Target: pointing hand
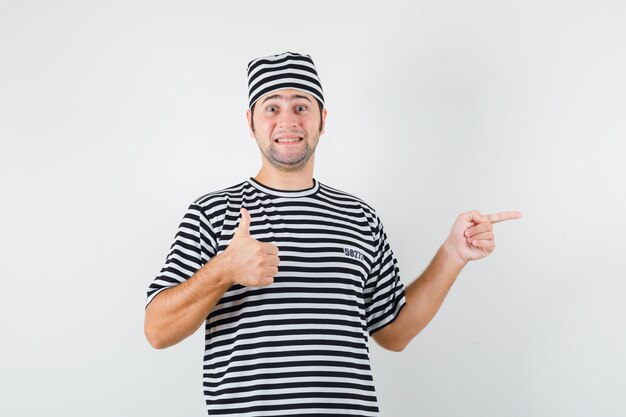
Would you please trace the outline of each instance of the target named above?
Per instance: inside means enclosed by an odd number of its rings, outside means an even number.
[[[490,214],[482,214],[478,211],[471,211],[460,214],[457,218],[444,245],[449,251],[454,256],[462,263],[483,258],[492,253],[495,248],[493,229],[492,224],[513,219],[521,219],[522,213],[515,211],[509,211]]]
[[[251,237],[249,228],[251,219],[247,209],[241,208],[241,219],[239,224],[233,235],[230,243],[224,252],[229,260],[231,277],[235,283],[245,286],[266,286],[273,283],[273,278],[278,272],[279,259],[278,255],[278,247],[272,243],[261,242]]]

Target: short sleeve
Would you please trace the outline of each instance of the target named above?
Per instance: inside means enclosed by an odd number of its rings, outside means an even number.
[[[162,269],[149,286],[147,293],[146,306],[150,303],[159,292],[182,283],[189,278],[216,254],[216,240],[209,221],[203,211],[202,207],[193,202],[186,211],[176,233]]]
[[[405,288],[400,279],[400,274],[397,260],[394,255],[390,245],[382,223],[379,218],[375,215],[375,246],[376,250],[371,271],[365,285],[365,309],[367,328],[370,335],[394,321],[406,302],[405,295]]]

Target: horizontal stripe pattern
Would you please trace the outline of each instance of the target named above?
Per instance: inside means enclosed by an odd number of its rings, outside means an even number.
[[[198,198],[187,208],[162,269],[148,289],[146,305],[160,292],[185,281],[213,257],[223,252],[228,246],[240,219],[240,207],[246,207],[251,216],[250,235],[259,241],[272,242],[279,248],[280,266],[272,285],[265,287],[247,287],[233,284],[206,319],[203,370],[204,394],[209,415],[228,416],[281,416],[332,415],[379,416],[369,358],[368,337],[394,320],[405,303],[405,289],[400,280],[399,269],[382,224],[374,209],[356,197],[313,180],[313,187],[303,190],[276,190],[251,179]]]

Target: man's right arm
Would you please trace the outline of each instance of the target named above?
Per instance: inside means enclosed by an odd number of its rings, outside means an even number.
[[[278,272],[279,259],[277,246],[268,242],[260,242],[251,237],[249,229],[251,220],[247,209],[241,208],[242,218],[226,250],[212,258],[187,280],[173,287],[163,290],[154,297],[146,307],[144,329],[145,336],[153,347],[159,349],[171,346],[183,340],[195,332],[205,320],[227,290],[234,284],[245,286],[266,286],[273,283],[273,278]]]
[[[194,333],[206,319],[209,314],[223,295],[233,284],[229,277],[229,269],[227,260],[223,253],[210,260],[191,277],[182,283],[162,291],[156,295],[146,308],[145,314],[144,333],[150,344],[155,348],[160,349],[174,345]]]

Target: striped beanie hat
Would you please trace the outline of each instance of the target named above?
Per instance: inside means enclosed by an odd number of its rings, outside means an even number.
[[[256,101],[264,95],[277,90],[290,88],[306,92],[314,96],[324,107],[324,101],[322,87],[314,64],[312,59],[309,55],[289,52],[285,53],[257,58],[249,62],[248,67],[249,108],[251,109]]]

